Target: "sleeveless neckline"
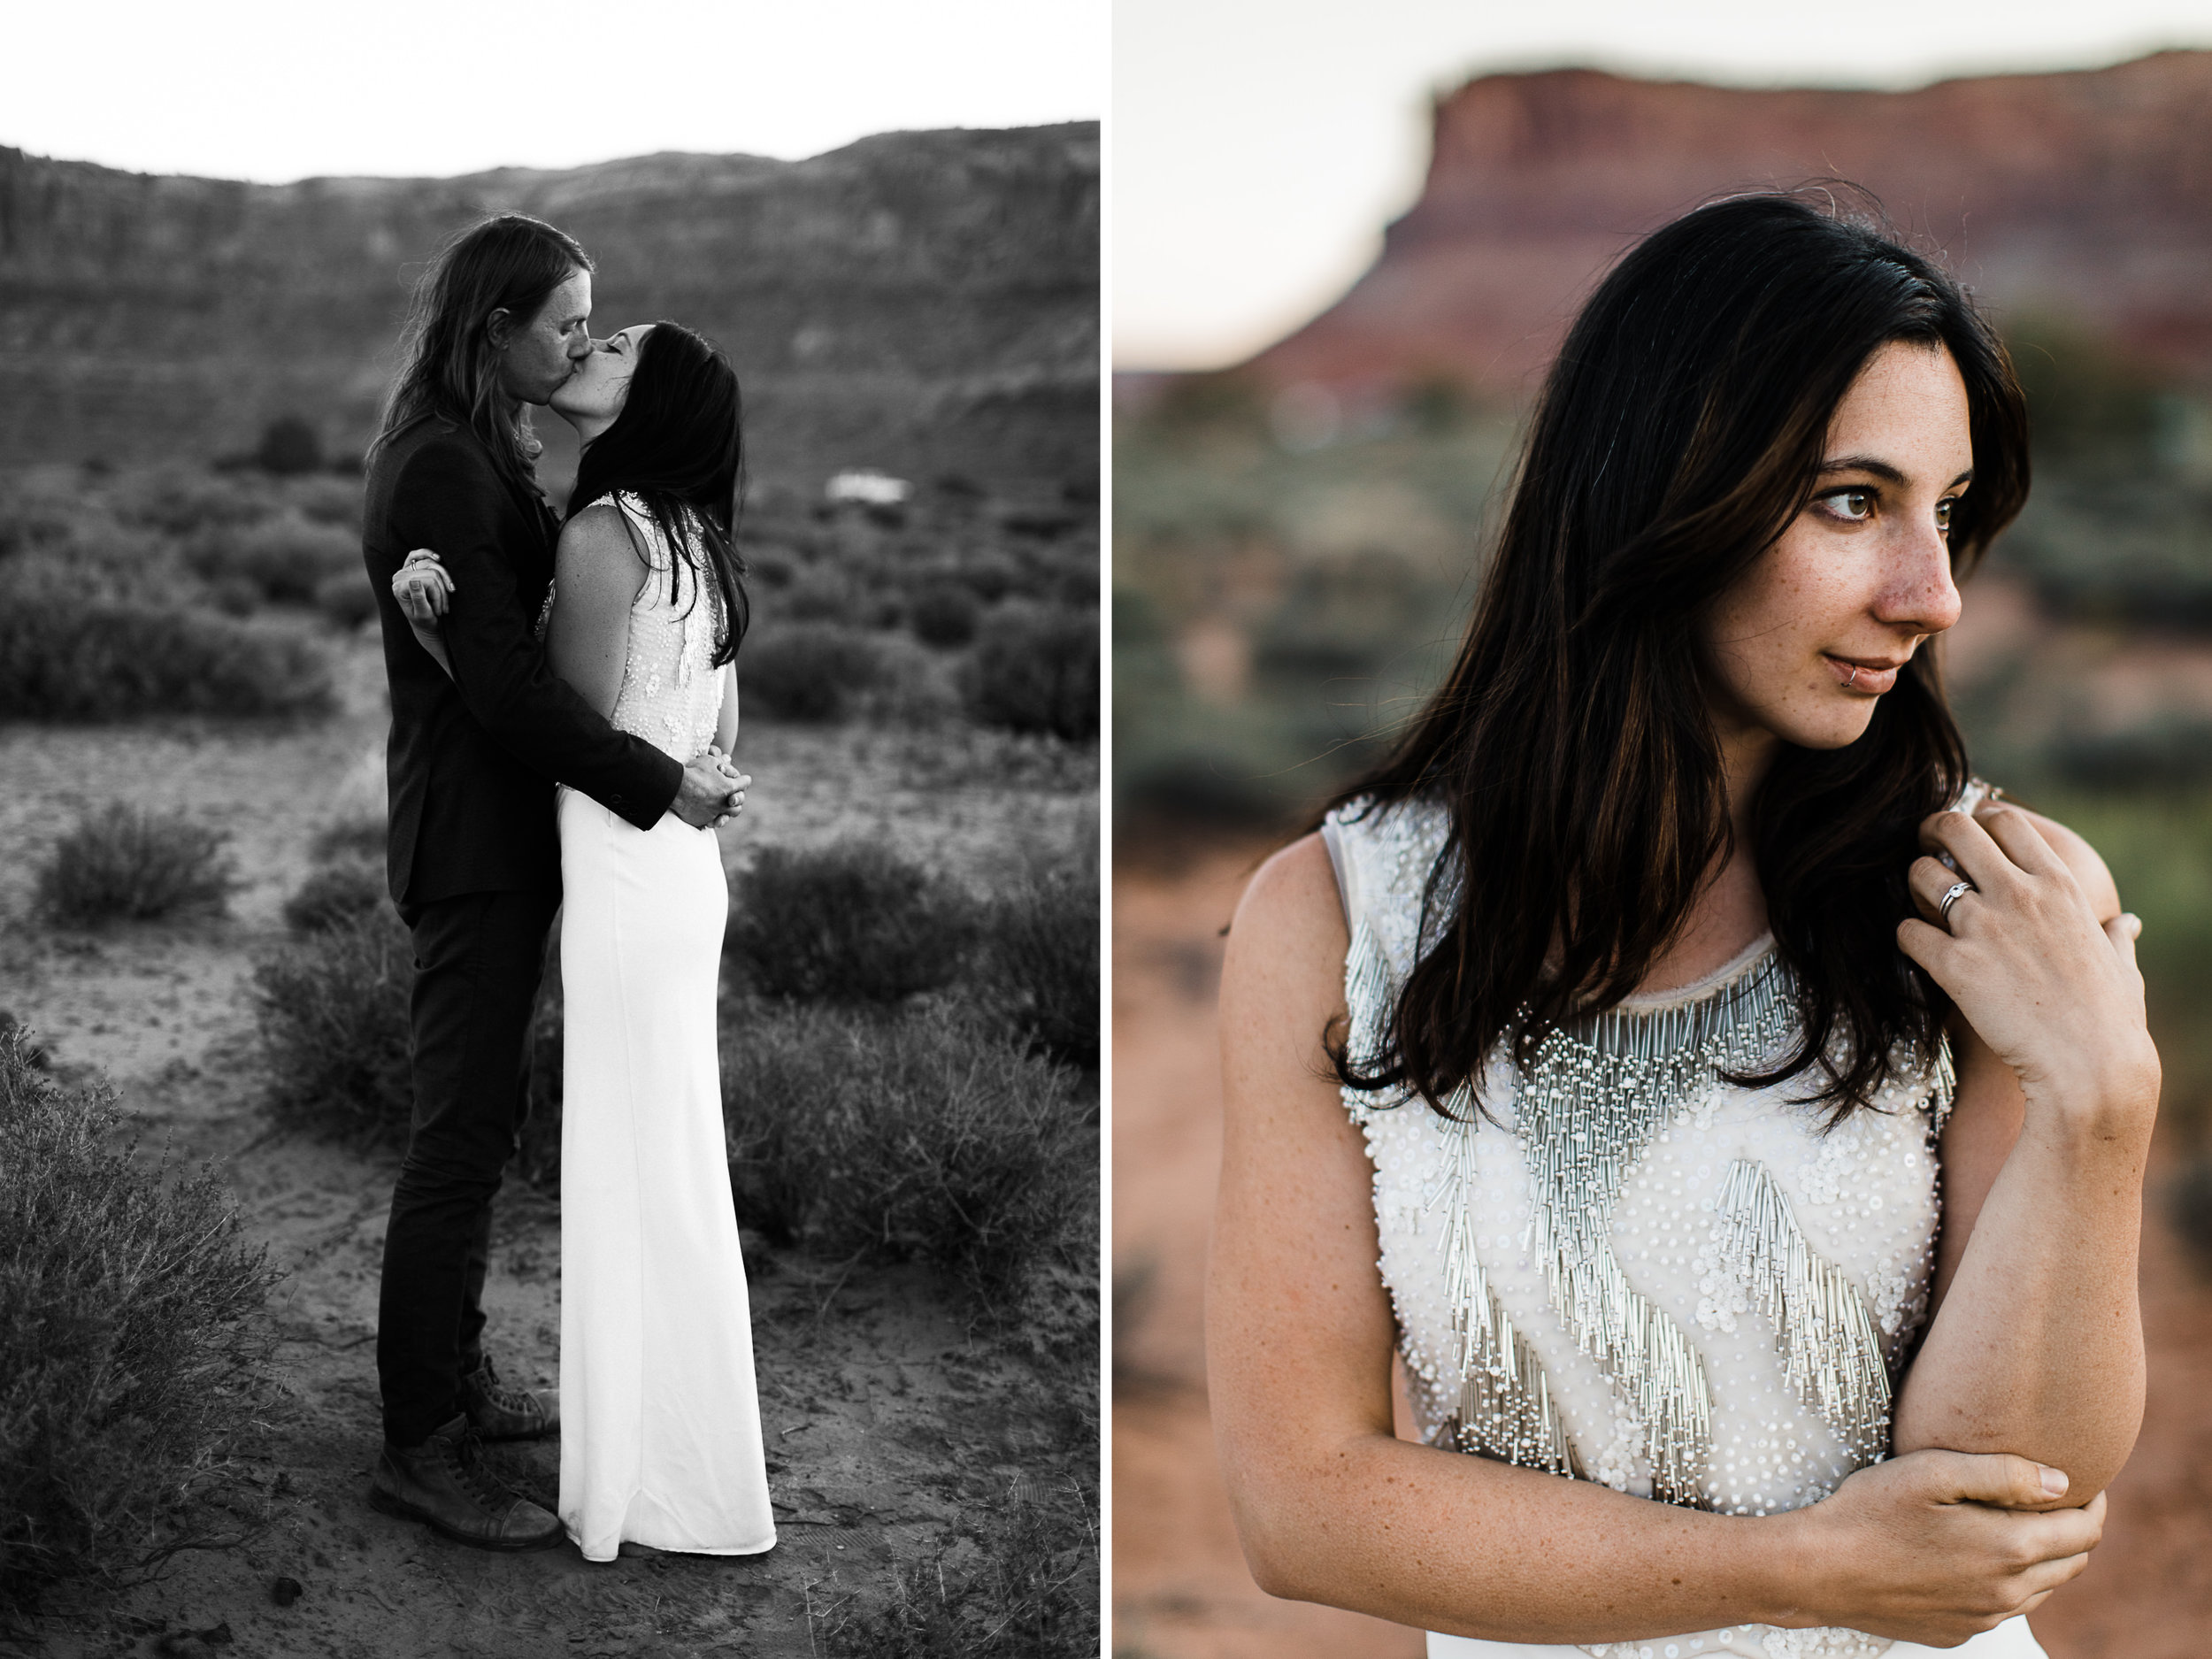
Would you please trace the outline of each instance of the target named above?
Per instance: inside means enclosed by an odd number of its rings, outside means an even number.
[[[1771,930],[1763,932],[1742,950],[1716,970],[1682,985],[1656,991],[1634,993],[1615,1004],[1615,1012],[1644,1013],[1700,1001],[1722,990],[1761,964],[1776,947]]]

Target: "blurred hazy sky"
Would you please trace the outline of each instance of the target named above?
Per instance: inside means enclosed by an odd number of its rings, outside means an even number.
[[[1107,96],[1106,0],[18,0],[0,10],[0,145],[140,171],[282,181],[319,175],[444,176],[508,165],[556,168],[668,150],[803,157],[887,129],[991,127],[1102,118]]]
[[[1236,362],[1281,336],[1334,300],[1376,254],[1382,226],[1417,197],[1427,157],[1429,96],[1484,72],[1584,65],[1632,73],[1745,85],[1830,85],[1902,88],[1960,74],[2105,66],[2166,46],[2212,46],[2212,0],[1114,0],[1112,227],[1113,352],[1119,368],[1213,367]]]

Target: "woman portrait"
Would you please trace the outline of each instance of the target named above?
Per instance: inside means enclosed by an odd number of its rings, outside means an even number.
[[[1379,760],[1253,875],[1230,925],[1219,988],[1225,1137],[1207,1294],[1207,1380],[1222,1470],[1246,1559],[1261,1589],[1425,1630],[1432,1659],[1632,1655],[2039,1655],[2024,1616],[2084,1569],[2139,1425],[2145,1380],[2135,1272],[2144,1174],[2161,1079],[2133,952],[2139,928],[2088,841],[1975,777],[1932,647],[1961,617],[1967,577],[2029,494],[2027,424],[2018,379],[1998,336],[1953,278],[1846,191],[1724,196],[1663,225],[1622,257],[1582,304],[1534,406],[1498,541],[1453,665]],[[1394,1356],[1414,1423],[1394,1432]]]

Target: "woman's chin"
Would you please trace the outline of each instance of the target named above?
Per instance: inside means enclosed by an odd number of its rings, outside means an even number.
[[[557,396],[548,404],[551,412],[557,415],[573,428],[580,428],[580,425],[587,417],[578,411],[564,405],[564,401]]]

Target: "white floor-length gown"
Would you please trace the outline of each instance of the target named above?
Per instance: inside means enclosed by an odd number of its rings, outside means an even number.
[[[565,899],[560,954],[565,1009],[562,1193],[561,1440],[558,1515],[588,1559],[611,1560],[624,1540],[680,1552],[745,1555],[776,1543],[757,1398],[747,1288],[726,1164],[716,1037],[717,983],[728,895],[716,836],[668,813],[642,833],[586,795],[564,787],[557,801]],[[670,552],[639,503],[617,498],[654,567],[632,607],[625,676],[611,722],[686,761],[712,741],[726,674],[711,665],[717,595],[674,560],[680,591],[671,599]]]

